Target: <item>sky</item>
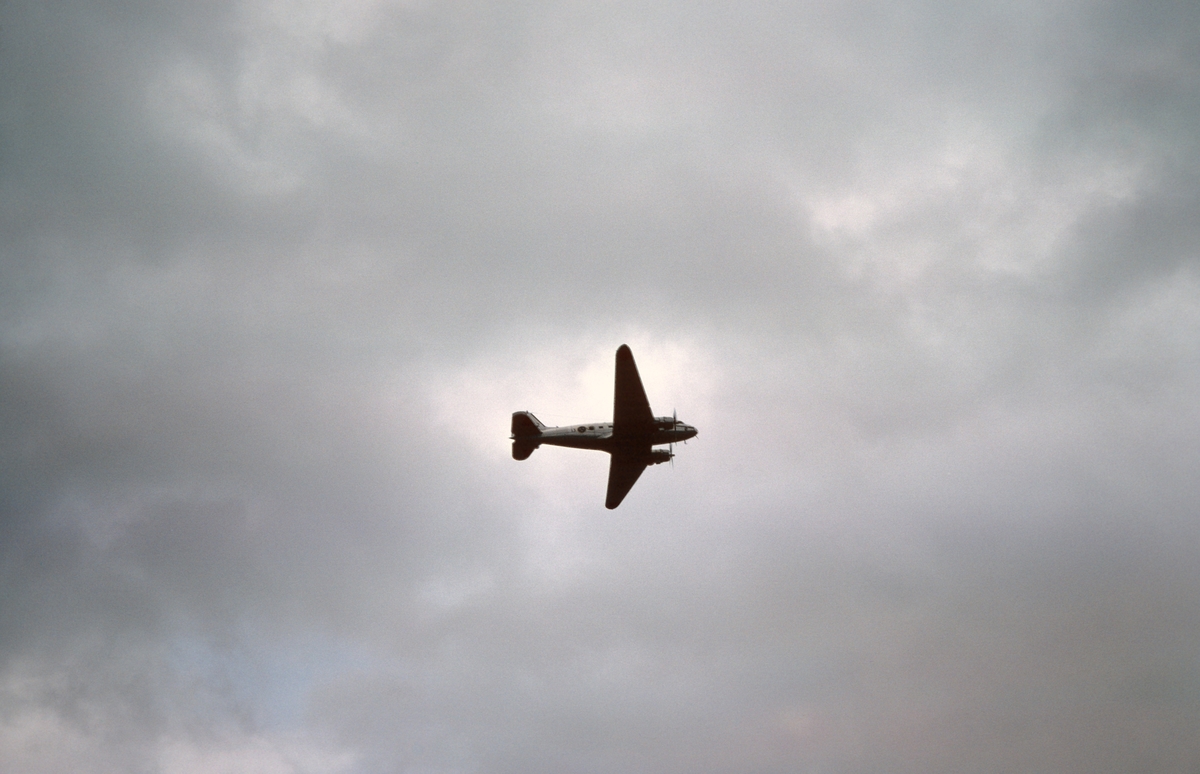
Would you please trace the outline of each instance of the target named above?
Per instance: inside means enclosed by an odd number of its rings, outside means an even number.
[[[1193,2],[581,2],[10,0],[0,7],[0,769],[24,773],[301,774],[732,773],[741,774],[1200,773],[1200,6]],[[677,414],[701,432],[666,465],[649,468],[618,510],[604,510],[606,455],[549,447],[514,462],[508,437],[511,412],[530,409],[549,425],[611,419],[614,351],[632,347],[655,414]]]

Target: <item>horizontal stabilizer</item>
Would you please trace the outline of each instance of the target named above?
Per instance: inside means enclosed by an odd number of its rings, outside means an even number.
[[[545,427],[534,415],[528,412],[522,411],[513,413],[512,418],[511,433],[514,438],[536,436],[541,435],[542,431]]]
[[[515,460],[525,460],[532,454],[539,444],[520,440],[515,440],[512,445],[512,455]]]

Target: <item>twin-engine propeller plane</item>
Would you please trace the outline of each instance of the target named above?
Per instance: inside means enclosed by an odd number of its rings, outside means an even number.
[[[546,427],[530,412],[515,412],[512,416],[512,455],[515,460],[525,460],[542,444],[603,451],[611,455],[605,508],[615,509],[634,485],[647,466],[672,460],[674,443],[684,441],[697,435],[696,428],[678,421],[675,417],[653,417],[631,350],[624,344],[616,352],[614,403],[612,423],[595,423],[558,427]],[[670,450],[652,449],[654,445],[673,444]]]

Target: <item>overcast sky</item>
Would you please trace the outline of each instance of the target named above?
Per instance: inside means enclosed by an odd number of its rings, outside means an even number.
[[[10,0],[0,16],[0,769],[21,773],[305,774],[742,773],[865,774],[1200,773],[1200,11],[1196,2],[482,2],[283,0],[214,3]],[[529,409],[548,424],[610,420],[614,351],[631,345],[656,414],[677,414],[701,430],[670,466],[651,467],[616,512],[603,509],[607,455],[548,447],[517,463],[507,441],[511,411]]]

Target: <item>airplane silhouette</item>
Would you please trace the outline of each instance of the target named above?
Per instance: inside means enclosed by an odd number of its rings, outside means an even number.
[[[678,421],[675,417],[653,417],[630,347],[623,345],[616,351],[613,421],[609,423],[594,423],[548,428],[527,410],[512,414],[512,457],[517,460],[525,460],[542,444],[603,451],[611,455],[610,467],[605,508],[615,509],[634,485],[647,466],[667,462],[673,458],[673,450],[655,450],[652,446],[684,441],[697,435],[696,428]]]

